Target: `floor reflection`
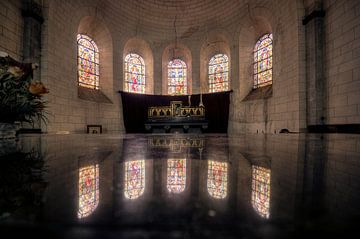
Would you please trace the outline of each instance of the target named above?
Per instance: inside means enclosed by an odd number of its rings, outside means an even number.
[[[167,188],[170,193],[180,193],[184,191],[186,186],[186,159],[168,159],[167,162]]]
[[[335,228],[346,228],[349,232],[353,225],[360,222],[359,194],[360,184],[360,136],[334,135],[245,135],[241,137],[229,137],[225,135],[126,135],[112,136],[100,135],[34,136],[22,138],[14,148],[15,152],[0,156],[8,170],[1,170],[0,229],[6,226],[22,227],[17,222],[28,221],[37,226],[55,225],[64,227],[68,225],[85,227],[91,231],[100,226],[112,232],[120,230],[155,230],[164,234],[174,230],[196,232],[203,238],[221,232],[227,232],[222,237],[236,238],[245,236],[258,238],[300,235],[305,236],[318,232],[340,235],[343,230],[331,231]],[[22,172],[14,159],[21,152],[33,152],[41,158],[37,166]],[[11,186],[17,182],[13,176],[15,174],[22,179],[35,172],[47,183],[41,183],[41,191],[38,184],[26,183],[26,190],[14,190]],[[21,193],[23,197],[36,194],[36,204],[30,221],[26,207],[35,203],[21,204],[14,203]],[[164,238],[174,238],[167,234]],[[62,230],[54,232],[62,234]]]
[[[211,160],[208,160],[208,168],[207,185],[207,189],[210,195],[214,198],[218,199],[222,199],[226,197],[227,195],[227,187],[228,169],[227,162],[219,162]]]
[[[252,205],[255,210],[261,217],[265,218],[269,218],[270,214],[270,190],[271,186],[270,184],[271,176],[270,178],[271,170],[269,169],[253,165],[252,168],[252,197],[251,199]]]
[[[135,199],[139,197],[144,193],[145,187],[145,160],[132,160],[134,161],[129,161],[125,162],[125,185],[124,194],[126,198],[131,199]]]
[[[90,215],[94,212],[97,207],[99,203],[99,164],[83,167],[79,169],[79,203],[78,218],[82,218],[86,217]]]

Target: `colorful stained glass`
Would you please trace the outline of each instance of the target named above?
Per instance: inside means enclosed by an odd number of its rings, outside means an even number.
[[[273,50],[272,41],[273,37],[271,33],[267,34],[266,34],[259,39],[256,44],[254,50],[254,88],[256,88],[272,84],[272,48]]]
[[[79,86],[87,87],[88,88],[99,89],[99,53],[98,48],[94,41],[88,36],[81,34],[77,34],[78,56],[78,82]]]
[[[220,199],[224,199],[227,195],[227,181],[228,167],[226,162],[221,162],[209,160],[208,163],[208,172],[207,185],[207,189],[210,195],[215,198]]]
[[[180,193],[184,191],[186,186],[186,159],[168,159],[167,162],[167,188],[170,193]]]
[[[173,95],[182,95],[187,94],[187,74],[186,76],[187,67],[185,62],[179,59],[174,59],[168,63],[168,94]]]
[[[125,162],[125,187],[124,194],[126,198],[131,199],[135,199],[142,195],[144,193],[145,187],[145,160],[137,160],[133,161],[129,161]]]
[[[125,91],[129,92],[138,93],[145,93],[145,64],[143,59],[140,55],[136,54],[128,54],[125,58]]]
[[[227,55],[223,54],[217,54],[212,57],[209,62],[209,92],[218,92],[227,91],[229,88],[229,80],[228,73],[229,63]]]
[[[263,168],[263,167],[256,166],[252,166],[252,198],[251,196],[252,205],[255,210],[261,217],[265,218],[269,218],[270,214],[270,173],[271,173],[270,169]]]
[[[78,218],[83,218],[88,216],[94,212],[97,207],[99,203],[99,168],[98,164],[90,166],[79,168],[79,203]]]

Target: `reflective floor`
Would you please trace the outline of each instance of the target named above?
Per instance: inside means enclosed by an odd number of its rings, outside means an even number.
[[[27,237],[31,235],[42,238],[286,238],[331,237],[344,238],[357,229],[360,224],[360,135],[340,135],[332,134],[320,135],[292,134],[227,136],[227,135],[154,134],[150,135],[33,135],[23,136],[16,142],[0,142],[0,222],[0,238]]]

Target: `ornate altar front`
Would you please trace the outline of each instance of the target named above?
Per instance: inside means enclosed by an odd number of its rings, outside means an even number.
[[[171,101],[169,106],[156,106],[148,107],[148,118],[145,124],[145,128],[149,133],[155,128],[163,128],[166,132],[170,132],[171,128],[182,128],[184,132],[188,132],[189,128],[200,128],[202,132],[208,128],[208,122],[205,118],[205,108],[203,105],[197,106],[183,106],[182,101]]]

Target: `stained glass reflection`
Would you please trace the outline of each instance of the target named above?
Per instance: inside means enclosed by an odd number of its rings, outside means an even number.
[[[85,87],[89,88],[98,89],[99,87],[99,53],[97,45],[95,43],[89,36],[81,34],[77,34],[78,56],[78,81],[79,85]]]
[[[272,42],[273,37],[271,33],[270,34],[266,34],[261,37],[257,42],[254,49],[254,88],[256,88],[272,84],[272,51],[273,47]]]
[[[186,73],[187,67],[185,62],[179,59],[174,59],[168,63],[168,94],[173,95],[182,95],[187,94],[187,77]]]
[[[215,198],[218,199],[222,199],[226,197],[227,195],[227,184],[228,166],[226,162],[221,162],[209,160],[208,163],[208,172],[207,185],[207,189],[210,195]]]
[[[256,166],[252,166],[252,205],[255,210],[261,217],[265,218],[269,218],[270,214],[270,173],[271,173],[270,169],[267,169],[262,167]]]
[[[167,162],[167,188],[170,193],[180,193],[184,191],[186,186],[186,159],[168,159]]]
[[[83,218],[88,216],[94,212],[98,205],[99,201],[99,168],[98,164],[90,166],[79,168],[79,203],[78,218]]]
[[[145,160],[137,160],[133,161],[129,161],[125,162],[125,187],[124,194],[126,198],[131,199],[135,199],[142,195],[144,193],[145,185]]]
[[[128,54],[125,58],[125,91],[129,92],[138,93],[145,93],[145,64],[143,59],[140,55],[136,54]]]
[[[217,54],[212,57],[209,62],[209,92],[218,92],[227,91],[229,88],[228,69],[229,63],[227,55],[223,54]]]

